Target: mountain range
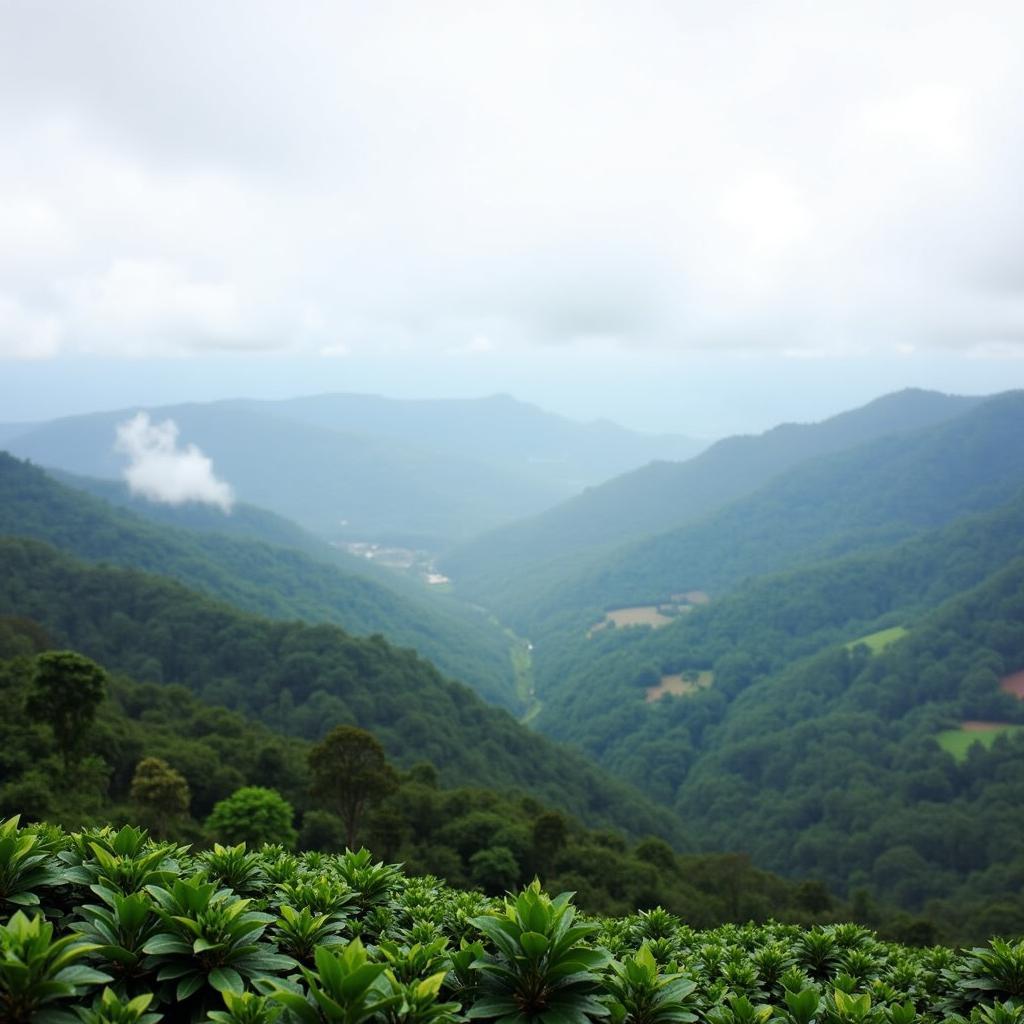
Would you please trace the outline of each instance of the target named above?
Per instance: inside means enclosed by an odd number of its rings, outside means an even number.
[[[240,500],[269,509],[331,539],[386,542],[437,550],[481,531],[550,506],[587,485],[666,454],[683,458],[701,449],[701,441],[641,435],[607,423],[580,425],[502,396],[476,401],[401,402],[359,395],[327,395],[281,402],[228,401],[97,413],[8,429],[4,446],[15,455],[52,468],[105,479],[120,479],[126,460],[113,449],[117,427],[142,410],[155,422],[174,421],[183,443],[197,445],[213,462],[214,471],[232,487]]]
[[[882,900],[964,929],[1024,928],[1024,902],[1011,880],[1024,875],[1024,787],[1018,767],[1024,752],[1024,408],[1024,392],[969,399],[908,390],[818,424],[786,425],[756,437],[727,439],[686,460],[638,467],[530,518],[450,547],[439,563],[453,581],[440,589],[353,557],[280,513],[240,503],[229,518],[210,508],[145,504],[116,481],[45,472],[10,456],[0,457],[1,614],[31,620],[53,637],[145,682],[182,684],[205,701],[225,704],[283,734],[314,738],[337,721],[371,727],[402,766],[433,760],[447,785],[474,781],[535,795],[597,824],[658,833],[678,844],[747,853],[757,865],[791,876],[820,879],[841,896]],[[281,446],[312,430],[340,438],[359,404],[326,400],[304,404],[306,421],[282,420]],[[388,444],[411,422],[432,445],[443,441],[438,411],[401,408]],[[225,423],[272,421],[260,403],[226,403]],[[44,454],[47,434],[73,447],[67,423],[25,434]],[[382,438],[389,406],[374,399],[365,406],[366,424]],[[323,451],[315,447],[292,455],[310,474]],[[500,448],[482,432],[458,457],[476,457],[471,446]]]

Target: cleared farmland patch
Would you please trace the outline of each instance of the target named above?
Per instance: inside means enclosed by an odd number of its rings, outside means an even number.
[[[846,644],[846,648],[852,650],[856,645],[865,644],[873,654],[877,654],[907,634],[907,629],[902,626],[894,626],[859,638]]]
[[[620,627],[639,625],[645,625],[657,628],[673,622],[673,617],[665,614],[656,606],[638,606],[612,610],[606,614],[606,620],[611,622]]]
[[[603,620],[591,627],[588,632],[589,636],[602,629],[612,626],[619,628],[642,626],[654,628],[660,628],[674,621],[674,616],[666,614],[659,610],[659,606],[639,606],[616,609],[606,612]]]
[[[670,601],[654,605],[624,607],[610,610],[606,612],[603,619],[588,630],[589,636],[602,629],[612,626],[619,627],[644,626],[659,628],[669,624],[681,615],[692,611],[694,607],[706,604],[710,601],[709,595],[702,591],[689,591],[684,593],[673,594]]]
[[[1024,726],[1013,724],[972,720],[963,722],[958,729],[945,730],[937,734],[936,738],[943,750],[949,753],[959,762],[967,758],[970,747],[977,743],[990,748],[997,737],[1001,735],[1019,732]]]
[[[712,685],[714,680],[714,672],[707,670],[699,671],[691,670],[683,673],[662,676],[658,685],[646,688],[646,703],[652,703],[660,699],[667,694],[675,696],[689,696]]]
[[[1024,700],[1024,671],[1019,671],[1003,678],[1000,682],[1000,689],[1012,695],[1018,699]]]

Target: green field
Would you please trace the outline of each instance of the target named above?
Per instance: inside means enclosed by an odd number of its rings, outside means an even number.
[[[1009,724],[993,724],[993,728],[968,730],[963,728],[946,730],[937,734],[936,738],[943,750],[951,754],[957,762],[964,761],[967,757],[969,748],[976,743],[980,743],[986,747],[991,747],[997,736],[1021,730],[1024,726]]]
[[[877,654],[907,634],[907,629],[902,626],[895,626],[866,635],[848,643],[846,647],[851,650],[860,643],[866,645],[873,654]]]
[[[516,695],[524,710],[520,717],[521,724],[527,724],[540,712],[542,704],[535,696],[532,656],[532,645],[526,640],[516,635],[512,630],[503,627],[506,636],[510,642],[510,655],[516,682]]]

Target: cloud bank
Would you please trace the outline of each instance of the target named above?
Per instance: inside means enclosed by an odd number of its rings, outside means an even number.
[[[0,358],[50,360],[68,355],[152,356],[236,353],[436,355],[454,359],[485,337],[493,355],[546,348],[823,354],[1024,351],[1024,65],[1019,58],[1024,6],[1013,0],[970,6],[956,0],[873,0],[844,4],[704,2],[532,0],[516,3],[308,0],[300,18],[281,4],[137,3],[69,4],[60,0],[11,0],[0,42]]]
[[[212,461],[192,443],[182,448],[178,445],[178,428],[174,421],[169,419],[157,424],[151,423],[148,413],[140,412],[117,426],[115,450],[127,456],[130,462],[124,470],[124,477],[132,493],[158,503],[177,505],[194,502],[217,506],[226,514],[230,513],[234,499],[231,487],[214,474]]]

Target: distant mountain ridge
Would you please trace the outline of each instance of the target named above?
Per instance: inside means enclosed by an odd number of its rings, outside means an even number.
[[[591,485],[656,459],[684,460],[706,448],[706,442],[679,435],[637,433],[607,420],[579,423],[502,393],[475,399],[401,400],[366,394],[339,393],[307,396],[277,401],[242,401],[225,403],[251,410],[264,410],[306,423],[339,431],[394,439],[487,461],[498,460],[562,483]]]
[[[580,425],[504,397],[467,402],[408,403],[365,396],[321,396],[284,402],[229,401],[147,408],[154,420],[173,419],[179,427],[181,443],[195,443],[212,459],[215,472],[232,486],[240,500],[272,510],[327,538],[382,541],[436,550],[502,523],[537,512],[573,494],[586,483],[603,479],[669,451],[684,454],[699,449],[700,442],[648,437],[605,425]],[[45,466],[93,477],[118,479],[126,462],[113,451],[116,426],[140,410],[135,408],[71,417],[31,426],[8,437],[4,446],[12,453]],[[499,447],[497,437],[511,439]]]
[[[875,439],[925,428],[965,414],[985,400],[910,389],[881,397],[864,406],[813,424],[784,424],[762,434],[731,437],[717,442],[700,454],[684,463],[655,463],[622,475],[533,517],[491,531],[446,553],[441,563],[465,595],[485,602],[492,591],[504,587],[509,579],[529,574],[533,566],[560,561],[571,572],[574,557],[585,552],[611,551],[614,547],[694,522],[734,500],[750,494],[776,476],[810,458],[835,453]]]
[[[984,511],[1010,499],[1024,483],[1024,392],[1009,392],[974,405],[969,411],[940,424],[867,442],[844,451],[807,459],[749,494],[694,522],[600,553],[566,573],[558,562],[508,581],[502,590],[494,590],[494,605],[517,629],[526,630],[558,613],[660,602],[673,593],[696,589],[721,593],[746,579],[834,556],[883,546],[966,513]]]

